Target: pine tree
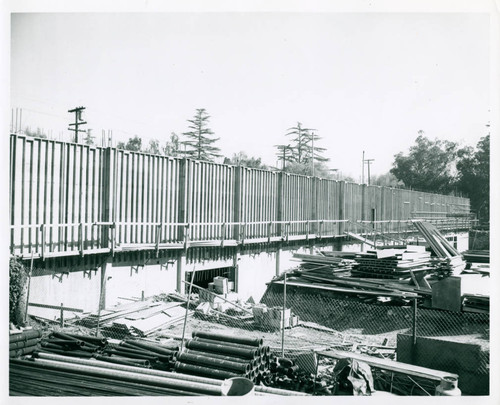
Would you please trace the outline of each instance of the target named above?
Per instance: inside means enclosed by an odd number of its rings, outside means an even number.
[[[213,138],[214,132],[208,127],[208,123],[210,116],[206,113],[205,109],[197,109],[193,119],[187,121],[191,124],[188,126],[189,131],[182,134],[188,139],[182,142],[186,147],[186,156],[199,160],[213,161],[216,158],[221,156],[219,147],[213,146],[215,142],[219,140],[219,138]]]

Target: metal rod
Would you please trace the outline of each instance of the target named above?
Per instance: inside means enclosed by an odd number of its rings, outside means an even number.
[[[185,333],[188,315],[189,309],[190,300],[192,291],[192,288],[194,281],[195,276],[196,268],[193,268],[193,271],[191,277],[189,291],[188,297],[186,305],[186,310],[185,314],[183,327],[182,338],[180,348],[180,352],[184,351],[183,350],[185,337]]]
[[[282,332],[281,341],[282,339],[281,346],[281,356],[284,357],[284,349],[285,329],[285,323],[286,303],[286,277],[287,275],[285,271],[284,276],[284,280],[283,299],[283,311],[282,328]]]

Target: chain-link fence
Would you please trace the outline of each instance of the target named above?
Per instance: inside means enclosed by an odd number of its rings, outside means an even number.
[[[239,301],[236,293],[218,294],[193,284],[191,295],[164,294],[141,301],[125,302],[115,308],[117,317],[113,317],[113,309],[108,308],[76,321],[69,321],[66,326],[79,328],[88,327],[87,333],[95,334],[97,330],[105,336],[116,339],[123,339],[130,335],[151,338],[192,338],[192,331],[200,331],[261,338],[276,356],[294,359],[313,350],[325,350],[332,349],[349,351],[426,367],[459,375],[459,386],[464,394],[489,394],[489,314],[443,311],[424,307],[420,301],[416,308],[413,301],[384,301],[376,297],[363,298],[334,295],[329,291],[309,290],[288,286],[285,295],[281,286],[268,289],[258,304]],[[386,384],[397,392],[408,395],[426,394],[434,389],[436,385],[414,384],[399,376],[390,375],[381,370],[374,369],[373,375],[379,389],[387,389]],[[153,320],[156,315],[154,306],[159,303],[168,303],[169,309],[156,312],[172,318],[156,326]],[[265,323],[259,314],[265,307],[270,315]],[[130,308],[131,316],[119,315],[126,308]],[[188,299],[189,309],[185,328],[184,323]],[[135,326],[139,324],[143,325],[143,333]],[[136,314],[146,310],[144,318]],[[284,319],[286,328],[282,328]]]

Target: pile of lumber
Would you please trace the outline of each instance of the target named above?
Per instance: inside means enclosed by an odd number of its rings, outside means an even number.
[[[473,294],[465,294],[461,297],[463,298],[462,309],[465,312],[489,313],[490,307],[490,303],[489,296],[485,295]]]
[[[78,321],[80,325],[92,328],[97,327],[98,321],[101,326],[101,330],[104,335],[117,338],[121,338],[128,336],[145,337],[157,331],[175,324],[183,320],[186,312],[182,302],[154,302],[146,300],[123,305],[119,305],[93,313]],[[192,311],[188,311],[188,316],[192,315]]]
[[[33,352],[38,348],[38,344],[40,340],[41,332],[35,329],[25,330],[11,331],[11,334],[9,336],[9,357],[18,357],[26,355]]]
[[[300,266],[303,271],[312,270],[316,272],[320,272],[325,275],[329,275],[335,273],[346,273],[350,271],[355,263],[354,256],[355,258],[355,253],[349,252],[334,251],[330,252],[321,252],[318,254],[299,254],[297,253],[293,255],[294,259],[298,260],[301,262]]]
[[[468,250],[464,252],[463,251],[463,256],[467,263],[467,264],[478,263],[490,263],[490,254],[489,250]]]
[[[434,264],[437,272],[440,277],[445,277],[454,274],[460,274],[461,271],[465,269],[465,264],[460,253],[451,245],[435,226],[427,222],[419,220],[413,220],[412,222],[415,227],[428,243],[430,248],[435,255]]]
[[[409,245],[406,249],[385,249],[356,254],[356,263],[353,267],[351,274],[353,276],[389,279],[399,279],[410,278],[412,273],[428,272],[433,269],[430,266],[430,253],[426,252],[424,248],[420,246],[413,246]]]

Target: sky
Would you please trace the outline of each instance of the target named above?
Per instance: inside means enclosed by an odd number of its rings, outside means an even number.
[[[315,129],[321,140],[316,144],[327,149],[328,166],[356,179],[361,178],[362,154],[373,160],[370,171],[375,175],[389,172],[396,153],[407,151],[422,129],[429,138],[447,139],[474,146],[487,132],[490,119],[490,36],[489,15],[480,13],[274,13],[23,13],[11,14],[11,108],[23,108],[22,126],[40,127],[56,138],[69,139],[68,123],[73,119],[67,110],[77,106],[86,106],[84,118],[99,138],[102,130],[112,130],[114,144],[138,134],[146,145],[150,139],[166,140],[172,132],[183,133],[197,108],[205,108],[211,117],[209,125],[219,139],[218,145],[224,157],[242,151],[270,165],[277,165],[275,145],[291,143],[286,131],[300,122],[306,127]]]

